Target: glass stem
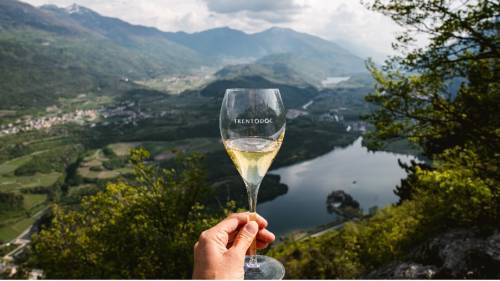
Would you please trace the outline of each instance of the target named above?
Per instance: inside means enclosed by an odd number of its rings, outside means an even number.
[[[256,207],[257,203],[257,199],[259,187],[259,185],[255,186],[247,186],[247,190],[249,203],[249,209],[250,213],[249,218],[250,221],[256,221],[257,219]],[[249,260],[247,264],[248,267],[253,268],[258,268],[259,266],[257,259],[256,253],[257,251],[256,242],[256,238],[255,238],[250,247],[248,251]]]

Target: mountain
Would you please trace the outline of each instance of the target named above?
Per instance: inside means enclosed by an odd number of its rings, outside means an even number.
[[[213,82],[204,87],[200,92],[202,96],[213,97],[222,100],[226,89],[231,88],[278,88],[283,93],[282,97],[286,108],[297,108],[307,103],[320,93],[316,88],[309,86],[305,86],[301,87],[299,86],[274,82],[258,76],[241,76],[230,79],[221,79]]]
[[[66,34],[79,33],[80,29],[74,23],[61,21],[54,15],[25,3],[13,0],[2,0],[0,3],[0,30],[15,28],[30,27],[46,31]]]
[[[302,86],[310,84],[310,81],[305,78],[295,70],[291,68],[287,65],[278,63],[274,64],[266,64],[251,63],[247,64],[239,64],[229,65],[216,72],[215,76],[219,79],[232,79],[244,76],[257,76],[264,77],[268,80],[278,83],[283,83],[291,85]]]
[[[221,58],[226,57],[238,58],[245,57],[260,57],[268,53],[253,36],[244,32],[226,27],[222,27],[194,33],[177,32],[173,33],[165,33],[166,37],[170,40],[186,46],[204,55]]]
[[[104,91],[108,88],[111,92],[115,92],[116,84],[121,78],[144,79],[162,74],[185,73],[208,63],[206,59],[188,48],[169,41],[156,29],[131,25],[123,21],[102,16],[88,9],[75,5],[65,9],[49,6],[37,8],[15,0],[1,0],[0,5],[0,78],[0,109],[12,108],[19,109],[34,107],[42,107],[54,104],[62,97],[71,97],[82,93]]]
[[[282,28],[274,27],[261,32],[253,34],[252,35],[266,50],[268,54],[277,53],[300,53],[323,52],[321,53],[329,52],[341,55],[349,56],[354,59],[357,58],[346,50],[334,43],[309,34],[298,32],[288,28]]]
[[[131,24],[116,18],[102,16],[90,9],[74,4],[66,8],[59,8],[53,5],[49,5],[41,6],[41,9],[55,14],[60,18],[70,19],[90,31],[115,43],[120,46],[135,50],[142,55],[156,61],[170,66],[173,72],[179,69],[184,69],[188,66],[199,66],[210,62],[205,59],[198,53],[182,45],[177,44],[168,40],[163,32],[155,28]]]
[[[366,72],[364,61],[338,45],[332,42],[308,34],[295,31],[291,29],[274,27],[258,33],[250,34],[225,27],[190,34],[182,32],[172,33],[165,33],[169,40],[182,44],[208,56],[223,58],[254,57],[258,66],[251,67],[257,71],[252,74],[258,74],[264,67],[268,71],[276,65],[300,75],[313,84],[317,84],[328,77],[333,76],[343,76],[351,74]],[[237,67],[231,66],[226,71],[234,70],[248,72],[249,68],[244,65]]]
[[[42,107],[58,103],[60,98],[71,97],[88,92],[104,94],[116,92],[121,80],[141,80],[166,75],[187,74],[203,66],[218,67],[227,65],[215,75],[219,79],[232,79],[241,76],[260,76],[277,83],[297,85],[317,85],[327,77],[365,72],[363,61],[335,43],[307,34],[284,28],[274,28],[251,34],[225,27],[193,33],[177,32],[164,32],[154,28],[131,24],[119,19],[104,16],[90,9],[76,5],[63,8],[52,5],[45,5],[37,8],[25,3],[14,0],[0,0],[0,101],[0,109],[28,109],[32,107]],[[246,64],[226,65],[235,61],[253,61]]]
[[[310,81],[314,84],[318,84],[323,80],[332,76],[345,76],[362,72],[366,72],[364,61],[360,58],[352,54],[335,43],[307,34],[294,31],[295,30],[280,28],[273,28],[254,34],[258,41],[268,49],[268,55],[257,60],[256,64],[267,65],[285,65],[289,68],[294,70],[306,80]]]

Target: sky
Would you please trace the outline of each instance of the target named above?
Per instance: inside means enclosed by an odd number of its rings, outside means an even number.
[[[227,26],[250,33],[261,31],[274,26],[291,28],[298,31],[312,34],[333,41],[363,57],[371,56],[377,61],[381,61],[387,54],[393,54],[391,46],[399,27],[387,17],[367,9],[357,0],[22,0],[33,5],[53,4],[64,7],[68,6],[74,3],[91,9],[105,16],[116,17],[131,23],[155,27],[164,31],[176,31],[195,32],[213,28]]]

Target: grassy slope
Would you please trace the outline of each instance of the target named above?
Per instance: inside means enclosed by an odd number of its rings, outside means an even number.
[[[31,176],[15,176],[13,173],[17,168],[29,162],[34,155],[39,154],[46,151],[44,150],[16,158],[5,162],[0,165],[0,191],[5,192],[10,192],[19,193],[22,188],[42,186],[51,186],[59,179],[62,173],[58,172],[54,172],[46,174],[37,173]],[[9,241],[19,234],[35,221],[34,215],[47,206],[47,194],[23,194],[24,200],[22,209],[13,211],[0,213],[0,241]]]
[[[0,241],[9,241],[14,238],[31,225],[36,219],[34,216],[40,211],[46,208],[47,195],[43,194],[29,194],[24,196],[24,205],[22,210],[2,213],[0,213]]]
[[[59,97],[74,97],[82,93],[110,88],[115,88],[120,79],[125,77],[131,80],[142,79],[162,74],[185,72],[192,67],[200,64],[199,60],[193,59],[189,64],[189,55],[179,53],[180,59],[167,52],[157,52],[163,42],[139,42],[140,48],[127,48],[105,39],[88,35],[70,36],[65,36],[29,28],[22,28],[11,30],[0,30],[0,83],[2,87],[0,91],[0,109],[35,107],[43,107],[56,104]]]

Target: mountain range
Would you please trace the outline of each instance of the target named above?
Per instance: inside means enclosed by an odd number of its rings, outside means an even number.
[[[97,89],[102,90],[113,86],[117,79],[127,78],[131,80],[152,78],[163,75],[177,75],[191,73],[204,66],[222,69],[215,75],[220,79],[229,79],[239,76],[250,76],[255,75],[282,81],[294,81],[300,83],[317,84],[329,76],[342,76],[366,72],[363,60],[335,43],[307,34],[284,28],[272,28],[261,32],[250,34],[226,27],[212,29],[196,33],[176,32],[165,32],[155,28],[131,24],[119,19],[101,15],[94,11],[75,4],[65,8],[49,5],[37,7],[15,0],[1,0],[0,5],[0,98],[0,109],[16,109],[39,105],[49,105],[59,98]],[[227,65],[235,61],[244,61],[247,63]]]

